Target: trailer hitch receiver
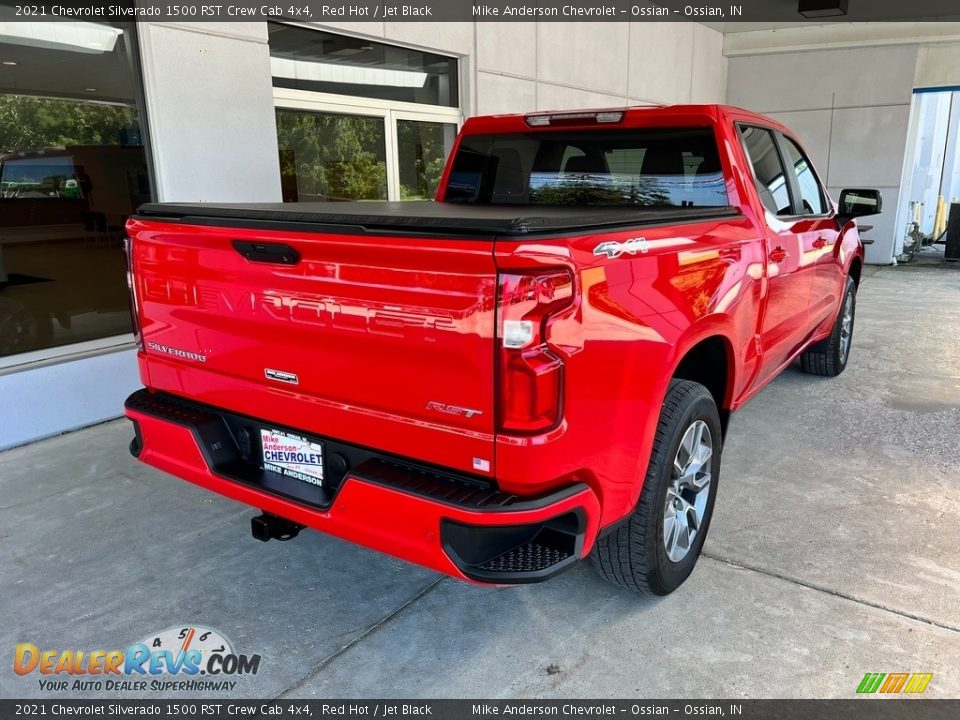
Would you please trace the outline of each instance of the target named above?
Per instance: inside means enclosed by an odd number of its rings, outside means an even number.
[[[273,539],[285,541],[295,538],[304,527],[304,526],[272,514],[264,513],[251,519],[251,530],[253,538],[265,542]]]

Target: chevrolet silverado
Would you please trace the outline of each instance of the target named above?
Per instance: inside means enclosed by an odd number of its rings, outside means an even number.
[[[795,135],[771,118],[713,104],[475,117],[462,124],[433,201],[233,204],[146,204],[127,223],[131,297],[143,385],[125,404],[136,433],[130,451],[143,462],[260,510],[251,525],[256,539],[288,539],[310,527],[478,584],[544,581],[589,556],[602,575],[623,587],[664,595],[676,589],[692,572],[711,522],[729,416],[795,360],[808,373],[835,377],[848,363],[864,253],[854,218],[881,211],[877,190],[845,189],[834,204]]]

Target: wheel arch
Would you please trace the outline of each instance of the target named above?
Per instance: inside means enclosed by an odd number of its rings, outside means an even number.
[[[856,287],[859,287],[863,266],[863,261],[861,257],[857,255],[852,258],[847,274],[853,280]]]
[[[725,437],[731,411],[735,374],[734,351],[730,340],[725,334],[715,333],[697,339],[679,354],[670,379],[679,379],[697,382],[705,386],[713,397],[720,415],[722,431]]]

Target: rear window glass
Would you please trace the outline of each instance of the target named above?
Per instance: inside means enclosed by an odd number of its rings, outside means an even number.
[[[710,129],[663,129],[576,131],[537,131],[526,133],[468,136],[463,138],[453,164],[445,196],[446,201],[473,204],[651,207],[707,207],[728,205],[728,199],[715,138]]]
[[[81,196],[77,171],[71,156],[46,156],[48,157],[24,158],[15,157],[0,161],[0,195],[4,198],[27,198],[68,197],[77,198]]]

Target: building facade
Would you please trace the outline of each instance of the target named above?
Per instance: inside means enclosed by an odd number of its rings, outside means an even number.
[[[895,195],[901,170],[917,45],[852,61],[849,83],[859,94],[842,106],[826,87],[811,108],[808,94],[763,93],[779,80],[770,74],[819,73],[812,54],[781,55],[775,45],[728,60],[721,30],[694,23],[389,23],[291,24],[251,22],[100,24],[101,23],[0,23],[0,450],[120,415],[124,398],[139,385],[127,300],[122,224],[142,201],[237,202],[430,197],[459,124],[472,114],[651,104],[733,102],[772,113],[797,129],[833,191],[840,186],[881,184]],[[870,145],[859,125],[878,106],[898,106],[870,121],[869,134],[899,146],[894,155],[866,163],[845,159]],[[884,239],[868,251],[868,261],[888,263],[894,253],[896,201],[884,219]],[[887,95],[855,88],[859,72],[877,62],[884,63]]]
[[[143,201],[260,201],[429,197],[460,122],[470,114],[633,104],[723,101],[726,72],[720,32],[684,22],[662,27],[621,24],[368,23],[313,25],[240,22],[107,24],[87,23],[5,23],[0,40],[0,212],[0,399],[0,449],[115,417],[126,395],[139,385],[126,294],[122,230],[124,219]]]

